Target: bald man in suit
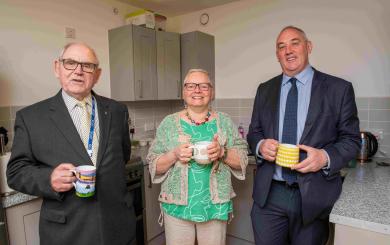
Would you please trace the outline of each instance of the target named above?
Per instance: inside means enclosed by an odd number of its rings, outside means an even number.
[[[312,245],[325,244],[328,238],[328,216],[335,202],[340,194],[342,185],[340,171],[351,160],[355,157],[360,148],[359,123],[353,88],[351,82],[320,72],[309,65],[309,55],[312,50],[312,43],[308,40],[304,31],[294,26],[288,26],[283,29],[278,36],[276,43],[276,54],[282,69],[283,73],[266,82],[259,85],[255,99],[252,117],[247,139],[252,151],[257,155],[257,173],[254,181],[253,194],[254,202],[251,215],[256,245],[283,245],[287,244]],[[300,149],[300,163],[290,168],[282,167],[274,164],[279,143],[287,143],[297,145]]]
[[[42,245],[111,244],[125,245],[134,243],[135,238],[135,217],[132,196],[127,192],[125,178],[125,164],[130,158],[130,143],[128,127],[128,114],[126,106],[107,98],[98,95],[91,90],[98,81],[101,71],[95,51],[87,45],[82,43],[70,43],[64,47],[59,59],[54,61],[54,73],[59,80],[62,88],[55,96],[27,107],[17,112],[15,123],[15,135],[12,149],[12,153],[7,170],[7,177],[9,186],[18,191],[43,198],[39,226],[40,241]],[[77,180],[70,170],[80,165],[87,165],[96,166],[96,190],[93,197],[83,198],[76,196],[72,183]],[[82,128],[80,101],[85,101],[88,111],[91,115],[91,128],[89,134],[84,132]],[[84,141],[86,137],[90,141],[91,145]]]

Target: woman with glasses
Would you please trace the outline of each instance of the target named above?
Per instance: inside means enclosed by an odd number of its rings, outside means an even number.
[[[232,199],[235,195],[231,183],[231,175],[241,180],[245,180],[245,170],[248,162],[247,153],[247,144],[239,135],[236,127],[228,115],[212,110],[210,105],[214,97],[214,88],[209,78],[207,71],[199,69],[192,69],[186,74],[182,93],[186,109],[167,116],[161,123],[157,130],[155,139],[150,147],[147,159],[153,183],[162,183],[159,198],[162,210],[162,215],[165,225],[166,244],[173,245],[193,245],[196,238],[199,245],[221,245],[225,243],[227,221],[232,217],[233,208]],[[207,163],[196,162],[193,158],[194,145],[201,141],[208,141],[207,154],[208,158]]]

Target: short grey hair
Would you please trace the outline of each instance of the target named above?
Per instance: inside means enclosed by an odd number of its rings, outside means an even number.
[[[292,29],[297,31],[304,37],[305,41],[309,41],[309,39],[308,39],[306,34],[302,29],[292,25],[290,25],[285,27],[280,31],[280,32],[278,36],[280,36],[281,33],[288,29]]]
[[[190,69],[187,73],[184,79],[184,84],[188,81],[188,77],[189,77],[191,73],[199,72],[205,74],[207,77],[209,83],[214,86],[214,85],[210,78],[209,74],[206,70],[197,68],[198,69]]]
[[[97,65],[99,65],[99,60],[94,49],[92,48],[87,44],[83,42],[72,42],[68,43],[63,47],[59,57],[59,59],[62,59],[65,52],[71,47],[75,45],[81,45],[86,47],[91,51],[97,62]]]

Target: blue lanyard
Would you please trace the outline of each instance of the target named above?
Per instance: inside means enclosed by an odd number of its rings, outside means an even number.
[[[92,148],[93,142],[93,138],[95,126],[95,100],[93,96],[92,97],[92,109],[91,118],[90,131],[88,141],[88,147],[87,152],[90,157],[92,157],[93,153],[93,146]]]

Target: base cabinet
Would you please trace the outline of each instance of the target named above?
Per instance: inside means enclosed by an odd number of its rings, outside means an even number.
[[[335,224],[334,245],[342,245],[346,244],[361,245],[365,245],[369,244],[376,245],[390,245],[390,235],[371,231],[349,226],[339,224]]]
[[[244,181],[238,180],[232,176],[232,181],[233,187],[237,195],[233,200],[233,207],[234,217],[232,221],[227,228],[228,241],[236,241],[227,243],[230,244],[254,244],[254,239],[253,234],[250,214],[253,202],[252,197],[252,193],[254,177],[256,169],[256,165],[251,164],[247,166],[246,173],[246,178]]]
[[[158,222],[160,214],[160,204],[158,198],[160,192],[161,184],[152,184],[151,179],[150,172],[149,174],[148,166],[145,166],[144,169],[145,197],[145,203],[146,223],[147,243],[145,244],[161,245],[165,243],[165,241],[160,241],[161,239],[160,235],[164,232],[164,228],[160,226]]]
[[[39,232],[39,219],[42,199],[36,199],[19,205],[17,205],[6,209],[6,215],[7,225],[9,240],[10,245],[40,245]]]

